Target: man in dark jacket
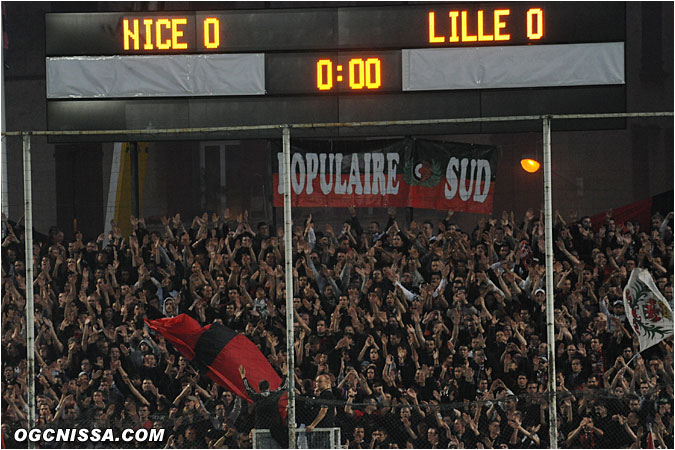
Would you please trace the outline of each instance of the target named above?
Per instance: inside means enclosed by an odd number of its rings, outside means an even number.
[[[279,412],[279,401],[286,391],[288,382],[287,371],[284,366],[281,371],[284,376],[283,383],[274,391],[269,391],[269,382],[266,380],[260,380],[259,385],[259,393],[252,389],[246,378],[245,370],[243,366],[239,366],[239,371],[248,395],[254,401],[255,409],[255,428],[260,429],[269,428],[272,439],[279,445],[279,448],[288,448],[288,429],[284,425]]]
[[[324,374],[316,376],[315,385],[315,398],[319,403],[319,409],[315,418],[305,429],[311,434],[309,435],[310,448],[329,448],[323,435],[318,436],[311,432],[316,428],[329,428],[334,427],[334,422],[336,414],[335,405],[331,403],[335,398],[332,391],[330,378]]]

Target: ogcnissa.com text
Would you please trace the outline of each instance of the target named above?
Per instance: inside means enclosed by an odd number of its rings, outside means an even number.
[[[141,428],[136,430],[132,429],[126,429],[117,433],[112,429],[77,429],[73,428],[59,429],[33,429],[29,430],[20,428],[14,432],[14,439],[18,442],[22,442],[28,440],[32,442],[121,442],[159,442],[164,440],[164,429],[149,429]]]

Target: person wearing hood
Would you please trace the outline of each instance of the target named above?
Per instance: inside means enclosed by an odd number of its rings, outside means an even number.
[[[140,368],[144,365],[144,361],[145,355],[149,354],[153,354],[159,362],[160,350],[152,340],[153,339],[144,338],[139,341],[137,346],[132,345],[130,356],[131,361],[136,368]]]

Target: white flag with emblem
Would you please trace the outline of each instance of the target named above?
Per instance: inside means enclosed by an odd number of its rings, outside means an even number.
[[[624,305],[627,317],[631,326],[639,338],[640,352],[673,335],[673,313],[668,303],[656,286],[648,270],[636,268],[632,272],[629,280],[623,292]]]

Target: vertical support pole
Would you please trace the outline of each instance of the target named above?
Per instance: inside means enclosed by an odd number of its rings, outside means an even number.
[[[110,177],[106,204],[105,209],[105,215],[104,232],[106,237],[103,245],[108,245],[107,235],[112,229],[112,222],[115,218],[117,205],[117,198],[118,186],[121,179],[120,168],[123,157],[122,155],[123,143],[119,142],[115,142],[113,145],[113,150],[111,158]]]
[[[271,217],[270,234],[275,235],[277,228],[277,210],[274,204],[275,187],[273,181],[272,181],[270,185],[271,186],[269,199],[265,199],[269,202],[270,213]],[[273,145],[269,140],[267,143],[267,154],[270,155],[267,168],[268,172],[268,180],[272,180],[273,180],[274,170],[274,159],[278,157],[273,151]],[[279,177],[277,189],[286,181],[282,181]],[[280,176],[282,165],[279,163],[277,170]]]
[[[9,218],[9,201],[8,197],[9,193],[7,152],[6,143],[6,136],[1,136],[1,177],[2,181],[1,188],[1,211]],[[0,55],[0,101],[1,105],[0,120],[1,121],[0,128],[3,133],[6,131],[5,96],[4,62]],[[4,12],[4,3],[2,6]]]
[[[557,393],[556,389],[555,344],[553,269],[553,239],[552,230],[553,226],[551,164],[551,117],[546,115],[543,119],[543,152],[544,174],[544,210],[546,259],[546,309],[548,360],[548,388],[549,410],[549,448],[557,449]]]
[[[219,188],[220,188],[219,197],[219,207],[220,211],[224,211],[227,206],[227,176],[226,165],[227,147],[226,143],[219,146],[220,179]]]
[[[28,429],[35,428],[36,421],[35,406],[35,352],[34,317],[34,297],[33,280],[34,260],[33,256],[32,193],[31,158],[31,142],[29,133],[23,133],[23,162],[25,233],[26,302],[27,373],[28,393],[27,401],[28,407]],[[34,443],[29,440],[28,444],[29,448],[34,448]]]
[[[131,182],[131,209],[132,213],[136,218],[140,217],[140,207],[139,184],[138,148],[138,143],[136,142],[129,143],[130,160]]]
[[[206,191],[207,191],[206,174],[206,166],[205,143],[201,143],[199,150],[199,181],[200,203],[201,210],[206,210],[207,206]]]
[[[286,327],[287,331],[286,340],[288,375],[288,414],[287,418],[289,435],[289,449],[296,449],[295,394],[295,373],[294,350],[293,277],[292,246],[291,188],[291,166],[290,143],[290,130],[288,126],[283,126],[284,181],[284,237],[285,257]]]

